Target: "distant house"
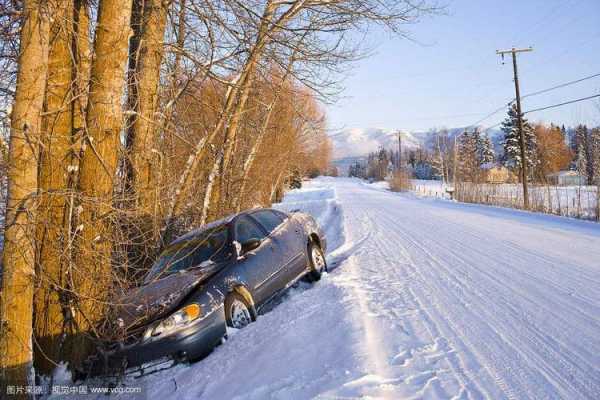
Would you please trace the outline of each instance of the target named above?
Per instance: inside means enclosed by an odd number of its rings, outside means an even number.
[[[511,183],[517,181],[516,176],[507,168],[501,165],[493,163],[488,163],[483,165],[482,164],[483,176],[483,181],[486,183],[496,184],[505,183]]]
[[[586,177],[580,174],[576,171],[561,171],[547,175],[547,179],[549,183],[554,185],[569,186],[573,186],[586,185],[587,181]]]

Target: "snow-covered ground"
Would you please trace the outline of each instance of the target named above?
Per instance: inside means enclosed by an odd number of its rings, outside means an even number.
[[[440,180],[421,180],[413,179],[411,181],[412,185],[412,189],[417,195],[421,196],[442,198],[449,199],[450,197],[446,190],[448,186],[452,186],[446,184]]]
[[[292,288],[283,301],[248,327],[237,332],[202,362],[181,366],[139,379],[126,381],[126,385],[141,386],[144,397],[154,399],[346,399],[350,398],[513,399],[600,399],[600,224],[520,211],[436,200],[389,192],[383,187],[348,178],[321,178],[308,183],[304,189],[290,192],[278,207],[312,212],[324,227],[331,243],[328,259],[332,269],[319,283]]]
[[[531,208],[548,213],[586,219],[595,219],[598,207],[598,191],[596,186],[560,186],[530,185],[529,190]],[[506,207],[513,207],[522,204],[522,186],[518,184],[467,184],[470,197],[476,202]],[[437,180],[412,180],[413,190],[419,196],[450,198],[446,190],[449,185]]]

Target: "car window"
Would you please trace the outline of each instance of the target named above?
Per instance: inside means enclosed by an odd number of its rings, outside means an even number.
[[[281,211],[277,210],[272,210],[273,214],[274,213],[282,219],[282,221],[285,221],[289,216],[285,213]]]
[[[235,228],[235,235],[236,241],[240,243],[244,243],[253,238],[261,240],[266,236],[257,224],[246,216],[243,216],[236,221]]]
[[[192,267],[209,268],[215,264],[207,261],[220,262],[226,257],[226,251],[228,234],[226,226],[222,226],[173,244],[163,251],[156,261],[144,280],[147,283],[179,271],[185,270]]]
[[[250,214],[254,218],[270,233],[278,226],[283,222],[281,218],[273,212],[269,210],[263,210]]]

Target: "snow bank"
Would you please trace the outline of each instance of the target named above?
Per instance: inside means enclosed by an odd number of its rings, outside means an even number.
[[[322,187],[315,186],[309,183],[305,183],[305,185],[311,185],[307,188],[299,189],[295,189],[290,191],[286,193],[283,200],[281,204],[294,203],[310,201],[318,201],[331,199],[335,199],[336,195],[334,188]]]
[[[281,203],[273,204],[273,208],[288,212],[297,211],[303,212],[312,215],[320,226],[326,237],[328,245],[327,253],[329,254],[338,248],[344,243],[343,214],[342,208],[337,198],[336,191],[328,185],[329,180],[326,178],[321,178],[317,180],[309,182],[305,182],[305,187],[301,189],[296,189],[286,193]]]

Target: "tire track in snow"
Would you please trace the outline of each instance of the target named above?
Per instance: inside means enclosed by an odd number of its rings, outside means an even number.
[[[537,325],[531,323],[531,315],[527,315],[515,308],[514,303],[502,298],[502,305],[512,314],[518,325],[527,328],[516,333],[520,335],[526,334],[525,338],[534,345],[525,348],[521,351],[528,353],[529,357],[536,359],[535,366],[543,366],[540,372],[560,391],[562,387],[569,387],[579,396],[593,397],[593,393],[599,392],[600,388],[592,383],[586,384],[586,376],[582,376],[582,371],[598,369],[580,356],[575,363],[562,355],[570,353],[567,347],[541,331]],[[459,287],[466,288],[476,291],[480,297],[488,306],[482,308],[481,313],[487,313],[487,320],[496,321],[495,326],[506,326],[496,318],[497,313],[489,313],[488,310],[493,309],[495,304],[490,304],[487,299],[491,298],[491,292],[483,293],[477,288],[485,289],[486,285],[477,286],[458,277],[458,275],[447,268],[447,263],[442,262],[423,246],[413,239],[408,239],[421,247],[423,251],[428,253],[438,266],[446,269],[448,276],[453,276]],[[450,252],[456,253],[457,261],[461,264],[477,270],[487,277],[492,286],[502,280],[494,279],[492,275],[467,262],[464,258],[458,255],[458,250],[452,250],[452,246],[445,242],[445,245],[438,245]],[[579,376],[586,391],[582,393],[580,387],[571,382],[574,376]],[[511,290],[514,294],[526,298],[530,297],[521,291],[517,291],[507,285],[503,285],[504,288]],[[421,243],[428,242],[422,238]],[[566,393],[566,397],[574,395]],[[514,341],[509,340],[515,347]],[[537,349],[532,352],[528,349]],[[567,325],[567,320],[562,322]],[[433,248],[435,244],[430,243]],[[568,374],[563,373],[568,370]],[[563,375],[567,375],[568,379]],[[557,380],[560,384],[556,384]]]
[[[414,246],[420,247],[420,250],[428,255],[429,259],[434,260],[438,267],[445,268],[446,275],[450,277],[454,277],[455,282],[455,286],[463,288],[463,291],[469,287],[469,285],[465,285],[464,281],[457,280],[456,275],[453,275],[447,267],[444,262],[442,262],[438,259],[430,252],[422,246],[420,246],[418,242],[411,237],[411,235],[405,234],[403,238],[402,237],[403,241],[410,243]],[[469,306],[469,304],[464,302],[459,298],[454,299],[462,304],[465,308]],[[480,291],[477,296],[480,300],[484,300],[486,298]],[[562,380],[561,382],[563,385],[570,386],[568,380]],[[494,321],[498,324],[498,321],[493,319],[491,315],[488,314],[487,316],[490,320]],[[528,353],[534,357],[537,357],[537,353],[533,352]],[[390,210],[386,210],[386,213],[389,218]],[[510,304],[506,302],[505,306],[509,308]],[[561,360],[560,356],[555,352],[559,360]],[[436,293],[441,293],[439,287]],[[391,232],[386,231],[386,234],[390,234]],[[390,240],[390,236],[385,239]],[[527,334],[532,334],[528,330]],[[483,305],[487,302],[482,301]],[[500,328],[502,325],[496,325]],[[513,348],[517,349],[516,348],[513,343]],[[414,231],[410,233],[414,235]],[[481,311],[485,311],[484,307]],[[567,366],[563,364],[563,367],[567,367]],[[536,341],[529,339],[533,342]],[[514,351],[518,354],[517,350]],[[493,307],[489,308],[493,310]],[[541,360],[543,363],[543,358]],[[434,279],[435,282],[435,276]],[[470,289],[473,290],[473,288]],[[527,349],[527,347],[524,348]]]
[[[485,362],[486,357],[479,352],[477,352],[476,358],[480,359],[480,363],[483,367],[502,390],[503,394],[509,399],[517,399],[522,398],[515,393],[511,386],[501,375],[495,367]],[[474,342],[459,339],[460,335],[464,337],[468,330],[474,331],[473,324],[469,325],[469,329],[465,330],[461,330],[447,318],[445,323],[450,326],[454,326],[452,329],[457,332],[454,341],[466,343],[463,348],[468,349],[481,348],[484,343],[472,343]],[[411,244],[427,254],[428,252],[410,238],[403,237],[403,240]],[[466,313],[472,302],[468,303],[457,297],[456,301],[464,307],[462,313]],[[485,325],[486,331],[493,332],[494,327],[482,318],[480,324]],[[506,336],[496,333],[498,337],[512,347],[516,351],[515,347],[506,340]],[[438,309],[439,319],[444,312],[438,308],[437,303],[433,303],[433,307]],[[422,282],[432,281],[421,274]],[[471,312],[471,317],[479,318],[481,317]],[[443,288],[436,288],[435,292],[443,291]],[[488,398],[496,398],[496,396],[487,395]],[[430,288],[429,293],[435,293]],[[415,270],[417,268],[415,263]],[[426,286],[431,286],[426,284]]]
[[[381,274],[385,274],[385,279],[380,279],[376,286],[379,294],[383,293],[395,299],[402,298],[401,303],[411,305],[422,317],[411,323],[419,322],[428,333],[427,341],[431,342],[431,346],[439,347],[441,343],[447,343],[437,323],[427,312],[426,307],[410,287],[406,287],[400,291],[392,286],[381,287],[384,282],[392,283],[405,281],[407,277],[406,272],[400,275],[396,269],[379,270],[375,271],[367,267],[369,274],[363,274],[364,279],[368,280]],[[454,398],[482,398],[485,391],[481,388],[466,374],[465,369],[454,351],[450,350],[445,353],[442,358],[447,362],[452,373],[459,384],[460,391]],[[381,237],[372,237],[369,241],[369,247],[364,246],[363,251],[368,253],[368,258],[371,262],[375,257],[389,260],[390,255],[397,253],[398,248],[394,249],[386,247],[387,240]],[[362,229],[368,228],[373,232],[378,232],[378,227],[368,211],[362,210],[365,214],[362,218]],[[414,263],[407,252],[403,252],[406,257],[407,264]],[[416,348],[410,348],[406,350],[412,356]],[[365,219],[370,222],[365,228],[364,223]],[[348,204],[345,209],[353,208]],[[378,257],[373,252],[380,253]],[[351,214],[356,215],[355,209]]]
[[[426,296],[418,296],[413,289],[414,285],[407,285],[406,292],[410,294],[411,302],[415,304],[425,323],[427,329],[433,341],[437,343],[440,339],[447,341],[447,336],[454,336],[453,345],[466,351],[467,347],[458,337],[456,330],[446,321],[441,321],[439,317],[435,318],[427,310],[433,308],[433,304],[427,305],[425,300]],[[460,382],[466,398],[474,398],[478,399],[484,397],[491,398],[490,394],[478,384],[476,382],[465,369],[461,358],[453,351],[448,357],[448,361],[456,377]],[[424,280],[417,268],[415,262],[405,247],[399,242],[395,242],[395,247],[390,244],[393,242],[391,237],[384,237],[380,233],[380,246],[384,249],[383,254],[392,255],[399,250],[408,261],[408,265],[413,275],[421,278],[414,284],[421,284]],[[451,330],[451,334],[445,334],[441,324],[449,326],[446,330]],[[403,277],[397,274],[392,274],[392,279],[402,279]],[[396,272],[396,269],[392,269],[387,272]],[[455,397],[462,397],[462,392]]]

